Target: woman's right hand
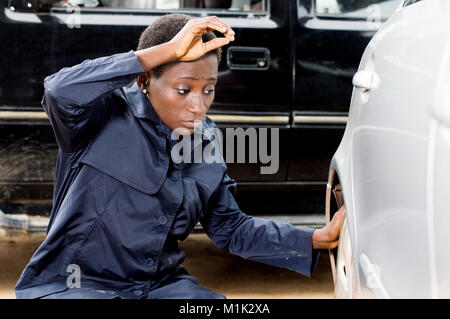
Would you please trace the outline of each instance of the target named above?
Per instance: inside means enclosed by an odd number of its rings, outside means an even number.
[[[186,24],[172,40],[168,42],[170,44],[173,51],[173,59],[177,61],[184,61],[184,62],[196,60],[210,51],[214,50],[225,45],[234,40],[234,31],[225,23],[215,16],[210,16],[210,17],[191,19]],[[211,31],[220,31],[225,37],[216,38],[207,42],[202,42],[202,35]]]
[[[312,239],[314,249],[333,249],[337,247],[339,242],[339,236],[341,227],[346,215],[345,206],[343,205],[334,215],[331,221],[328,225],[321,229],[317,229],[313,232]]]

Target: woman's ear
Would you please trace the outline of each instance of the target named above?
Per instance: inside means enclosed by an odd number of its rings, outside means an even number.
[[[138,75],[137,82],[137,83],[140,89],[142,90],[147,89],[148,91],[148,86],[150,82],[150,76],[151,78],[150,72],[147,71],[139,76]]]

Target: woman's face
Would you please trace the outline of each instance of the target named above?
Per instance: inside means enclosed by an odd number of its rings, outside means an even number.
[[[159,77],[151,76],[147,76],[147,84],[148,96],[150,101],[161,120],[170,128],[183,135],[187,135],[192,134],[201,123],[214,100],[218,69],[218,60],[216,55],[208,55],[191,62],[176,62],[167,66]]]

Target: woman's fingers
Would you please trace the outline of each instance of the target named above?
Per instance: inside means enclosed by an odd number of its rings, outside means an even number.
[[[334,240],[336,241],[319,241],[313,242],[313,248],[316,249],[333,249],[337,247],[339,243],[339,240]]]
[[[174,59],[181,61],[192,61],[202,56],[208,52],[227,44],[232,41],[234,41],[234,31],[226,24],[215,16],[190,20],[183,28],[170,42],[174,53]],[[204,44],[201,38],[202,35],[211,31],[217,31],[222,33],[226,37],[219,37],[205,43]]]
[[[341,207],[334,215],[329,225],[326,226],[329,228],[330,241],[335,239],[338,238],[343,221],[345,218],[345,208],[346,207],[342,206]]]
[[[228,38],[233,38],[234,41],[234,38],[235,32],[233,31],[231,27],[215,16],[212,16],[212,19],[218,23],[222,28],[225,28],[225,32],[221,32]]]
[[[328,243],[328,247],[326,248],[330,249],[333,249],[337,247],[339,243],[339,241],[333,241],[335,242]]]
[[[205,48],[205,53],[211,51],[228,44],[231,41],[227,38],[216,38],[214,39],[209,41],[205,43],[204,42]]]
[[[212,31],[218,31],[222,33],[225,37],[229,39],[234,38],[235,32],[225,23],[221,20],[214,16],[211,17],[209,17],[192,20],[190,21],[194,21],[193,23],[193,30],[196,35],[200,35],[207,32]]]
[[[345,207],[343,204],[339,209],[336,214],[343,215],[345,215],[346,212]]]
[[[337,247],[339,240],[338,240],[340,232],[343,222],[345,218],[345,208],[343,205],[334,215],[330,223],[323,228],[314,231],[313,236],[313,246],[318,249],[327,248],[331,249]]]
[[[345,212],[346,214],[345,207],[344,205],[340,207],[339,210],[335,213],[331,222],[335,221],[336,222],[343,220],[345,217]]]

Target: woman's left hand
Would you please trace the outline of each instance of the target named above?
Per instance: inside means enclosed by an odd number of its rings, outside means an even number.
[[[315,230],[312,235],[313,247],[315,249],[335,249],[338,245],[338,239],[341,227],[345,217],[345,206],[342,206],[334,215],[331,221],[328,225],[323,228]]]

